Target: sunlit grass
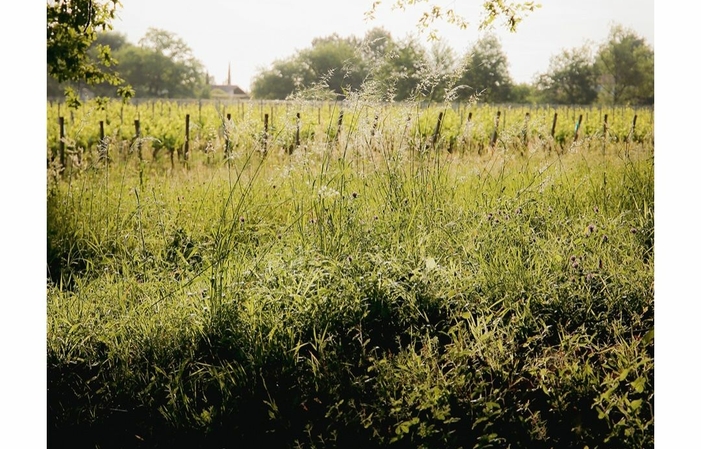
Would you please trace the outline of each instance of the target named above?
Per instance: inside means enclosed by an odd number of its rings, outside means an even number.
[[[210,154],[196,148],[189,161],[138,157],[132,144],[106,164],[91,149],[63,173],[49,171],[47,326],[50,441],[80,444],[217,446],[271,444],[280,447],[383,447],[390,443],[408,447],[652,447],[654,209],[652,141],[615,142],[596,135],[560,145],[545,135],[523,144],[520,134],[507,135],[494,147],[456,147],[407,125],[411,109],[384,111],[361,101],[347,105],[342,132],[337,136],[335,112],[299,147],[289,148],[296,124],[294,115],[269,142],[256,133],[258,117],[229,126],[232,152],[226,159],[220,139]]]

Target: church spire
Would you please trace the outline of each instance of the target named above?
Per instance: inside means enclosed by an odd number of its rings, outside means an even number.
[[[231,84],[231,63],[229,62],[228,68],[227,81],[227,85],[230,86]]]

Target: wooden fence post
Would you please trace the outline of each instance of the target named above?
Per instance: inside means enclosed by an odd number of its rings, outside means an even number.
[[[472,125],[471,121],[472,117],[472,113],[471,110],[468,114],[467,119],[465,133],[466,131],[466,139],[468,139],[468,152],[471,152],[472,138],[471,133],[472,129]]]
[[[295,148],[299,148],[301,143],[300,140],[301,114],[298,111],[296,114],[296,123],[295,144]]]
[[[443,111],[439,112],[439,113],[435,129],[433,134],[431,143],[431,147],[435,149],[436,144],[440,134],[441,127],[443,116]]]
[[[269,114],[265,112],[264,117],[264,123],[263,144],[263,152],[267,154],[268,140],[269,118]]]
[[[108,144],[105,138],[104,121],[100,120],[99,123],[99,150],[101,154],[100,156],[104,159],[105,165],[109,165],[109,149]]]
[[[581,115],[580,113],[578,120],[575,125],[574,141],[575,143],[578,139],[579,132],[581,125],[583,117],[582,113]]]
[[[140,161],[143,159],[142,152],[140,137],[140,122],[139,118],[134,120],[135,133],[135,137],[134,144],[136,145],[137,153],[138,151],[138,156]]]
[[[557,120],[558,114],[556,111],[554,114],[553,121],[551,129],[551,137],[553,137],[553,139],[555,135]]]
[[[501,113],[501,111],[497,111],[496,117],[495,120],[495,125],[494,130],[491,138],[490,145],[493,149],[495,146],[497,141],[499,125]]]
[[[338,142],[340,138],[340,135],[342,128],[343,119],[344,113],[342,109],[339,113],[339,116],[337,124],[337,129],[335,137],[335,141]]]
[[[59,119],[59,159],[61,168],[65,168],[65,120],[62,115]]]
[[[183,155],[184,161],[188,161],[189,159],[189,133],[190,115],[186,113],[185,122],[185,139]]]
[[[231,148],[231,143],[229,135],[229,129],[231,121],[231,113],[227,113],[226,116],[226,120],[224,124],[225,147],[225,153],[224,155],[226,160],[229,160],[230,156]]]
[[[627,136],[626,137],[626,142],[627,142],[632,138],[630,137],[634,137],[635,130],[636,126],[637,118],[637,114],[635,114],[633,120],[631,128]]]
[[[631,140],[633,140],[634,136],[637,118],[637,114],[635,114],[633,120],[631,128],[628,134],[625,139],[626,146],[625,144],[626,157],[627,156],[629,156],[629,144]]]
[[[606,146],[608,139],[609,132],[608,119],[608,114],[604,114],[603,121],[603,153],[605,154],[606,150]]]
[[[527,146],[529,142],[529,130],[530,112],[526,112],[525,117],[524,123],[524,127],[522,133],[522,138],[523,144]]]
[[[604,114],[603,123],[603,130],[604,138],[606,139],[608,136],[609,129],[608,124],[608,114]]]

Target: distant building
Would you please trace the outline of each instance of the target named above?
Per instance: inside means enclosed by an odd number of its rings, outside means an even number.
[[[231,63],[229,65],[226,84],[218,85],[210,84],[211,89],[210,94],[211,98],[234,99],[248,99],[251,97],[245,91],[235,84],[231,84]]]

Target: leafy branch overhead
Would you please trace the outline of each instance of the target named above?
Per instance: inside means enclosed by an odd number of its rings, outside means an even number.
[[[542,6],[538,3],[532,1],[522,2],[510,2],[502,0],[488,0],[483,3],[484,16],[480,19],[478,26],[480,30],[488,29],[500,17],[511,32],[515,32],[519,23],[531,12]],[[470,23],[465,16],[457,12],[455,8],[441,6],[430,0],[396,0],[392,5],[393,9],[405,10],[410,6],[414,6],[420,3],[425,3],[426,7],[416,26],[421,30],[429,30],[429,38],[437,39],[437,31],[431,28],[435,22],[442,21],[462,29],[467,29]],[[375,0],[372,5],[371,9],[366,13],[366,17],[372,21],[375,17],[376,13],[383,2],[379,0]]]
[[[94,0],[47,0],[47,66],[48,74],[61,82],[68,81],[83,82],[89,85],[94,85],[106,82],[117,87],[119,95],[125,98],[132,96],[131,88],[125,85],[122,78],[106,69],[116,64],[108,46],[99,46],[97,59],[91,58],[88,51],[92,43],[97,39],[98,31],[112,30],[111,22],[115,19],[117,8],[122,4],[117,0],[111,0],[102,2]],[[77,97],[72,89],[68,88],[66,93],[69,98],[77,102]]]

